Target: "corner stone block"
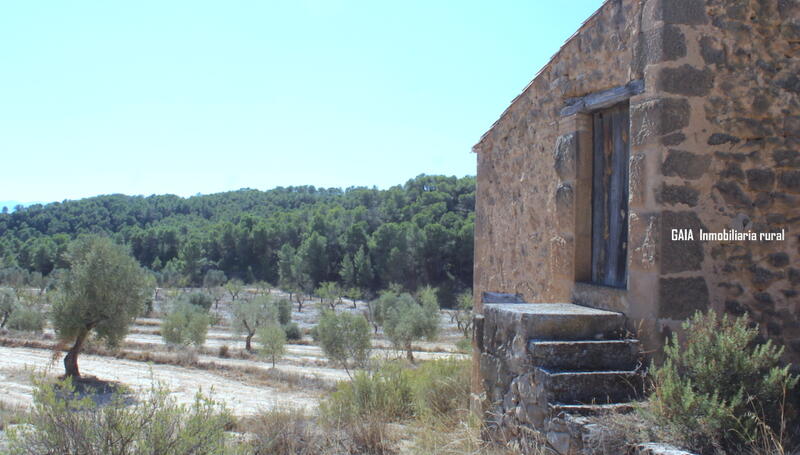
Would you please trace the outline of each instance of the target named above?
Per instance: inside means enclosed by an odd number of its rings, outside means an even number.
[[[569,180],[575,178],[576,172],[576,156],[578,140],[577,139],[577,133],[573,132],[557,137],[554,153],[554,167],[560,179],[565,180]]]
[[[661,232],[660,265],[662,274],[690,271],[700,269],[704,258],[703,246],[699,239],[699,230],[705,228],[695,212],[691,211],[674,212],[670,211],[663,211],[661,217]],[[684,232],[688,229],[692,232],[693,240],[672,240],[673,229],[677,229],[679,233]]]
[[[705,311],[709,306],[709,293],[705,278],[701,277],[693,277],[691,278],[661,278],[659,282],[659,318],[677,320],[685,319],[690,317],[697,311]]]
[[[669,93],[686,96],[706,96],[713,87],[714,75],[708,68],[701,70],[688,65],[683,65],[676,68],[663,68],[658,74],[656,85],[659,90]]]
[[[569,227],[573,221],[574,193],[572,186],[568,183],[563,183],[558,186],[555,194],[556,202],[556,210],[558,217],[559,225],[563,228]]]
[[[758,191],[770,191],[774,187],[775,177],[775,173],[770,169],[748,169],[746,174],[748,186],[751,190]]]
[[[658,256],[657,253],[660,240],[660,218],[658,214],[652,213],[637,213],[636,216],[631,216],[629,226],[629,236],[631,244],[631,254],[630,261],[631,269],[636,270],[649,270],[655,265]]]
[[[662,203],[672,205],[679,204],[681,203],[693,207],[697,205],[699,196],[699,191],[688,186],[682,185],[674,185],[662,184],[658,194],[657,200]]]
[[[646,188],[647,182],[646,156],[642,151],[631,156],[629,164],[629,200],[633,205],[645,203]]]
[[[800,171],[786,171],[780,173],[779,178],[780,187],[785,191],[800,193]]]
[[[663,176],[676,176],[690,180],[695,180],[703,176],[709,167],[711,160],[710,156],[697,154],[682,150],[670,149],[664,162],[662,164],[661,169]]]
[[[656,14],[656,18],[662,20],[667,24],[703,25],[708,23],[708,18],[705,9],[705,1],[701,0],[660,0]]]
[[[645,101],[635,105],[631,106],[631,132],[633,145],[642,145],[650,142],[663,135],[677,131],[689,125],[691,109],[687,100],[683,98],[658,98]]]

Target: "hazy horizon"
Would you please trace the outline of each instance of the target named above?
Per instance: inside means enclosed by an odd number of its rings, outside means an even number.
[[[221,193],[248,190],[268,191],[283,187],[290,187],[313,186],[318,189],[329,189],[334,188],[344,190],[355,187],[358,188],[376,188],[379,190],[385,190],[394,186],[402,185],[417,176],[412,176],[402,181],[394,183],[390,183],[381,186],[377,185],[356,185],[323,187],[318,185],[308,184],[286,185],[277,185],[265,188],[252,188],[246,187],[223,190],[207,193],[198,192],[185,195],[170,193],[133,194],[117,192],[111,193],[101,193],[75,198],[64,198],[59,200],[37,201],[0,200],[0,208],[5,207],[12,211],[15,206],[22,205],[26,207],[39,204],[44,205],[52,203],[61,203],[66,201],[86,199],[95,197],[119,194],[132,197],[144,197],[174,195],[183,198],[211,195]],[[457,175],[449,174],[426,174],[429,175],[443,175],[448,177],[452,176],[457,178],[474,177],[474,174]]]

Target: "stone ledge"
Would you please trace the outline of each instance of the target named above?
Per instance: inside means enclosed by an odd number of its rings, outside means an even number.
[[[595,309],[569,303],[542,303],[536,304],[521,303],[517,304],[485,304],[484,309],[485,324],[484,346],[489,350],[517,339],[524,351],[529,339],[546,340],[580,340],[607,339],[624,327],[625,319],[621,313]]]

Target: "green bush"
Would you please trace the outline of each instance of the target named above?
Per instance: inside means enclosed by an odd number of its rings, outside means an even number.
[[[172,311],[164,318],[161,328],[161,333],[162,337],[167,344],[187,346],[193,344],[200,347],[205,341],[210,322],[210,317],[205,311],[198,307],[184,302],[178,302],[173,307]]]
[[[196,292],[186,295],[181,299],[185,301],[190,304],[198,307],[204,309],[202,310],[208,311],[211,307],[215,300],[210,295],[200,292]]]
[[[39,332],[43,331],[45,324],[45,316],[41,310],[33,306],[18,305],[11,313],[6,324],[9,329],[22,331]]]
[[[89,397],[64,399],[75,396],[75,386],[68,380],[54,384],[38,384],[34,392],[34,403],[29,418],[30,426],[8,430],[9,454],[18,455],[51,454],[120,455],[149,454],[174,455],[193,454],[197,455],[228,454],[233,453],[225,439],[225,429],[231,426],[232,418],[222,405],[198,394],[191,405],[179,405],[162,387],[154,387],[146,398],[134,401],[128,400],[117,394],[109,403],[100,407]]]
[[[780,360],[783,350],[768,341],[763,344],[756,344],[757,327],[750,327],[746,318],[731,319],[724,315],[721,319],[711,310],[705,314],[697,313],[683,325],[685,339],[682,343],[675,334],[665,348],[666,360],[662,366],[653,370],[654,391],[649,400],[649,405],[640,411],[644,417],[678,439],[672,442],[702,453],[713,453],[719,448],[725,450],[768,445],[781,439],[781,424],[786,416],[786,399],[789,393],[798,383],[798,377],[789,374],[789,365],[781,367]]]
[[[246,430],[250,439],[248,454],[259,455],[312,455],[357,454],[386,455],[398,453],[393,449],[393,441],[386,423],[375,419],[349,423],[336,427],[320,424],[319,419],[303,410],[287,409],[271,409],[249,419]]]
[[[469,361],[456,360],[451,358],[425,362],[413,373],[413,386],[416,403],[416,414],[434,417],[445,415],[452,415],[458,411],[467,409],[469,405],[470,385],[470,365]]]
[[[299,327],[297,323],[290,323],[283,326],[283,327],[287,340],[290,340],[294,341],[302,339],[302,335]]]
[[[319,406],[321,414],[327,421],[344,422],[357,421],[369,418],[381,419],[385,421],[396,421],[416,417],[421,418],[425,417],[440,418],[445,415],[451,415],[468,407],[470,362],[466,360],[445,359],[424,362],[417,368],[409,368],[401,362],[388,362],[373,372],[360,371],[355,373],[351,381],[340,383],[337,390]]]
[[[277,307],[278,322],[282,325],[286,325],[291,322],[292,304],[288,299],[280,299],[275,302],[275,304]]]
[[[346,423],[359,421],[368,418],[379,418],[386,421],[406,419],[414,415],[414,395],[412,387],[411,370],[406,369],[398,363],[388,363],[375,372],[357,371],[350,382],[340,382],[337,390],[326,400],[320,404],[320,414],[329,422],[338,424],[340,422]]]

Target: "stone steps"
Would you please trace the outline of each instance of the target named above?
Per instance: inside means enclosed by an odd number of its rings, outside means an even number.
[[[640,367],[642,361],[639,356],[641,350],[639,341],[631,339],[621,339],[619,340],[593,340],[571,341],[529,340],[528,345],[528,352],[532,365],[549,370],[575,371],[586,370],[633,370]]]
[[[644,384],[639,340],[624,339],[626,320],[624,314],[565,303],[526,304],[503,303],[499,304],[485,304],[481,350],[481,368],[488,399],[496,405],[493,411],[501,422],[514,420],[535,428],[544,428],[546,423],[563,415],[585,416],[605,412],[626,411],[631,409],[630,402],[642,395]]]
[[[564,414],[568,414],[578,416],[596,416],[605,414],[620,413],[625,413],[633,411],[633,405],[630,403],[613,403],[611,404],[552,404],[548,405],[551,415],[556,417]]]
[[[591,371],[572,371],[558,372],[550,371],[539,368],[535,376],[537,381],[544,393],[548,404],[611,404],[631,401],[642,394],[643,386],[643,377],[640,371],[634,370],[623,371],[615,370]]]

